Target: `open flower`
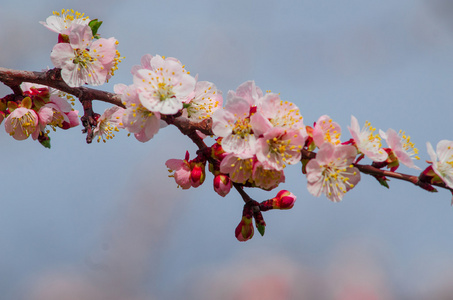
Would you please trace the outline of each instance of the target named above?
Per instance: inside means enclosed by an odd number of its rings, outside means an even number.
[[[92,29],[86,25],[75,24],[71,28],[69,35],[70,43],[59,43],[55,45],[51,53],[51,59],[56,68],[61,68],[61,75],[64,81],[71,87],[78,87],[87,84],[95,86],[104,84],[113,73],[120,59],[119,52],[115,49],[118,43],[116,39],[112,38],[107,39],[101,38],[93,41]]]
[[[338,123],[332,121],[332,119],[327,115],[322,115],[318,120],[313,128],[313,139],[315,144],[319,149],[326,141],[334,145],[337,145],[341,143],[340,139],[341,133],[341,128]]]
[[[184,160],[178,159],[170,159],[165,163],[170,172],[174,172],[175,173],[168,176],[170,177],[174,177],[175,180],[178,185],[183,189],[188,189],[192,186],[191,179],[191,168],[189,162],[189,154],[187,151]]]
[[[104,143],[106,140],[111,139],[115,136],[114,133],[120,130],[117,128],[122,128],[121,123],[122,125],[122,118],[124,109],[117,106],[113,106],[105,110],[104,112],[97,121],[97,125],[93,132],[93,137],[98,137],[98,143],[102,139]]]
[[[232,100],[236,98],[240,98],[244,100],[248,103],[250,107],[256,106],[259,99],[263,97],[263,93],[261,89],[257,87],[254,81],[248,81],[243,83],[235,90],[237,91],[232,91],[230,90],[227,95],[227,105],[230,100]]]
[[[453,188],[453,141],[445,140],[441,140],[437,145],[436,151],[435,152],[431,144],[427,141],[427,150],[432,162],[432,167],[434,171],[445,183],[448,187]]]
[[[309,161],[306,167],[307,173],[307,179],[308,191],[313,195],[319,197],[323,192],[332,202],[337,202],[341,201],[345,193],[354,187],[360,180],[360,173],[358,169],[352,165],[357,153],[356,147],[349,145],[341,145],[335,146],[330,143],[324,143],[317,154],[316,158]]]
[[[281,100],[279,94],[270,93],[266,93],[263,97],[258,99],[256,103],[258,114],[253,114],[251,117],[251,121],[256,135],[261,135],[276,127],[300,131],[300,136],[307,137],[306,129],[298,107],[294,104],[288,101]]]
[[[277,187],[281,182],[285,182],[285,178],[283,170],[267,169],[260,161],[256,161],[253,167],[252,177],[254,185],[261,188],[265,190],[271,190]]]
[[[66,9],[62,9],[61,12],[54,11],[52,16],[48,17],[45,22],[41,21],[39,22],[50,30],[57,33],[61,34],[68,35],[70,31],[70,27],[74,24],[84,25],[88,25],[90,21],[89,17],[83,14],[73,10]]]
[[[48,103],[45,104],[38,112],[40,124],[45,127],[46,125],[50,125],[52,128],[59,127],[63,129],[68,129],[79,125],[78,112],[77,110],[73,110],[70,104],[66,100],[59,97],[55,95],[51,95]]]
[[[159,130],[161,126],[160,115],[158,112],[152,112],[150,111],[142,105],[139,99],[137,91],[134,85],[126,87],[120,92],[123,103],[126,107],[122,120],[122,123],[125,129],[134,134],[137,140],[144,142],[149,141]]]
[[[421,169],[413,163],[413,159],[419,160],[420,158],[417,156],[418,150],[415,146],[410,140],[410,136],[408,136],[400,130],[401,137],[394,129],[388,129],[386,133],[380,130],[380,134],[386,141],[389,147],[392,151],[398,161],[402,163],[408,167],[416,169]]]
[[[139,98],[144,107],[153,112],[158,112],[162,114],[171,115],[176,113],[183,108],[183,104],[194,90],[196,81],[184,68],[184,66],[177,60],[173,58],[164,58],[158,55],[150,58],[149,68],[139,69],[134,69],[133,80],[138,92]]]
[[[225,174],[229,174],[230,178],[234,182],[245,184],[252,176],[253,169],[255,158],[249,158],[243,159],[239,156],[233,153],[231,153],[224,157],[220,165],[220,172]]]
[[[374,129],[368,121],[367,121],[362,129],[360,129],[357,119],[353,116],[351,116],[351,127],[348,127],[349,130],[359,151],[361,152],[374,161],[379,162],[385,161],[387,159],[388,155],[385,150],[381,148],[381,139],[378,134],[374,134],[375,128]]]
[[[283,170],[286,166],[286,164],[295,164],[299,162],[301,157],[301,150],[305,142],[305,137],[301,135],[300,130],[290,129],[286,130],[280,127],[275,127],[264,134],[263,137],[259,138],[256,145],[256,153],[257,159],[261,162],[268,168],[279,170]]]
[[[14,139],[19,140],[23,140],[27,139],[31,134],[34,140],[39,136],[38,116],[35,111],[31,107],[32,103],[31,98],[27,97],[22,100],[21,106],[16,108],[6,117],[5,122],[5,128],[6,132],[10,134]]]
[[[187,114],[187,118],[197,122],[203,121],[205,119],[212,117],[212,115],[217,109],[222,108],[223,101],[222,92],[218,90],[214,84],[210,82],[206,81],[200,81],[196,83],[195,90],[193,94],[193,98],[187,103],[187,108],[184,110]]]
[[[227,152],[235,153],[245,159],[252,157],[255,153],[255,147],[257,134],[253,131],[259,127],[267,128],[272,126],[266,118],[262,117],[257,117],[257,121],[253,123],[251,120],[253,116],[261,114],[257,109],[256,105],[261,101],[263,94],[260,88],[256,86],[254,81],[247,81],[239,86],[235,91],[229,91],[227,95],[226,106],[222,109],[216,110],[212,117],[213,123],[212,129],[215,135],[223,138],[221,142],[223,149]]]
[[[254,135],[252,126],[250,122],[250,114],[251,106],[245,99],[239,98],[235,98],[228,101],[224,109],[217,110],[213,115],[213,125],[212,129],[215,135],[223,138],[221,142],[222,147],[225,152],[234,153],[244,158],[252,157],[255,152],[256,137]]]

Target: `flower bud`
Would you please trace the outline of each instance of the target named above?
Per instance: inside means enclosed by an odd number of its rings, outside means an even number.
[[[231,188],[232,184],[231,180],[230,180],[229,176],[228,176],[224,174],[217,174],[214,178],[214,183],[213,181],[214,189],[220,196],[225,197],[229,192]]]
[[[192,187],[196,188],[197,187],[201,185],[204,182],[205,178],[205,163],[192,163],[191,166],[190,180]]]
[[[241,242],[246,241],[252,238],[254,233],[254,230],[251,216],[249,219],[247,216],[243,216],[241,221],[238,225],[235,230],[235,235],[237,239]]]
[[[215,143],[211,146],[211,154],[212,158],[217,159],[221,161],[227,154],[223,149],[221,145],[220,144],[221,138],[217,138]]]
[[[273,201],[273,208],[276,209],[290,209],[293,207],[296,200],[296,196],[290,192],[286,190],[281,190],[276,196],[276,197],[272,199]]]

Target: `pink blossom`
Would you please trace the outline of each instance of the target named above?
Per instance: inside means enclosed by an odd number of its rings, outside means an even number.
[[[322,115],[318,120],[313,128],[313,138],[315,145],[319,148],[326,142],[336,145],[340,144],[341,128],[338,123],[332,121],[330,117],[326,115]]]
[[[375,130],[368,121],[367,121],[362,129],[360,129],[357,119],[353,116],[351,116],[351,127],[348,128],[354,140],[358,150],[374,161],[379,162],[385,161],[387,159],[388,155],[385,150],[381,148],[381,139],[378,134],[372,134]]]
[[[254,131],[262,128],[264,132],[273,125],[264,116],[257,116],[262,114],[256,106],[263,101],[263,94],[260,88],[256,86],[254,81],[249,81],[240,85],[236,91],[228,91],[226,105],[223,109],[218,110],[212,115],[213,125],[213,129],[214,134],[222,138],[222,146],[225,151],[237,154],[243,158],[247,158],[252,157],[255,153],[255,147],[257,135]],[[252,124],[252,118],[256,119]]]
[[[62,9],[61,13],[56,11],[53,12],[53,15],[48,17],[45,22],[41,21],[39,22],[50,30],[57,33],[62,34],[69,35],[71,26],[75,24],[82,25],[88,25],[90,21],[89,17],[76,11],[67,9]]]
[[[196,122],[199,122],[205,119],[210,118],[215,111],[222,108],[223,101],[222,92],[216,88],[216,87],[213,83],[206,81],[200,81],[196,83],[195,89],[191,98],[187,103],[187,107],[184,111],[187,118]]]
[[[413,159],[421,159],[417,156],[418,150],[415,146],[410,140],[410,136],[408,136],[400,130],[401,137],[394,129],[388,129],[386,133],[380,130],[380,134],[386,141],[390,149],[391,149],[398,160],[399,161],[408,167],[416,169],[421,169],[413,163]]]
[[[31,134],[34,140],[39,136],[38,116],[34,110],[23,107],[18,107],[7,116],[5,120],[5,128],[6,132],[10,134],[14,139],[19,140],[23,140],[27,139]]]
[[[123,103],[126,107],[122,120],[122,123],[125,129],[134,134],[138,141],[144,142],[148,141],[158,132],[161,127],[160,114],[157,112],[151,112],[141,104],[137,91],[134,85],[117,91],[120,92]]]
[[[51,55],[52,62],[56,67],[61,68],[61,75],[64,81],[71,87],[77,87],[88,84],[96,86],[105,83],[114,71],[119,60],[119,54],[116,49],[117,44],[117,40],[113,38],[106,39],[102,38],[93,41],[92,31],[90,27],[86,25],[73,24],[69,36],[70,43],[59,43],[54,46]]]
[[[227,95],[227,105],[230,100],[232,100],[236,98],[240,98],[244,100],[248,103],[250,107],[255,106],[256,106],[259,99],[263,97],[263,93],[260,88],[256,86],[254,81],[247,81],[240,85],[236,90],[237,91],[232,91],[230,90]]]
[[[183,108],[183,103],[194,90],[196,81],[184,68],[182,64],[177,60],[173,58],[167,58],[165,59],[158,55],[151,58],[149,65],[150,69],[145,68],[143,69],[133,70],[134,74],[133,79],[138,92],[139,98],[143,106],[150,111],[168,115],[175,114]]]
[[[151,54],[146,54],[141,57],[141,65],[134,65],[131,69],[131,74],[134,75],[136,74],[138,70],[143,69],[153,70],[153,69],[151,65],[151,61],[153,57]],[[170,59],[172,58],[168,58],[166,59]]]
[[[212,129],[215,135],[223,138],[221,142],[224,151],[237,154],[243,158],[248,158],[253,156],[255,152],[256,137],[253,132],[252,126],[250,122],[250,113],[251,107],[249,103],[242,98],[229,99],[225,107],[214,112],[212,119],[213,121],[213,125]]]
[[[256,135],[261,135],[275,127],[300,131],[300,135],[304,137],[304,139],[308,136],[303,122],[303,118],[300,114],[299,108],[294,104],[290,102],[281,100],[279,94],[267,93],[261,98],[257,100],[257,110],[260,114],[253,114],[251,117],[251,121]]]
[[[66,100],[59,97],[55,95],[51,95],[48,103],[45,104],[38,112],[40,124],[44,127],[47,125],[54,127],[59,127],[64,129],[68,129],[79,125],[78,112],[77,110],[73,110],[70,104]]]
[[[255,159],[249,158],[243,159],[239,156],[233,153],[230,153],[224,157],[220,165],[220,172],[225,174],[229,174],[232,181],[239,183],[245,184],[252,176],[253,168]]]
[[[171,172],[175,171],[173,175],[169,175],[169,177],[174,177],[177,184],[183,189],[188,189],[192,186],[190,177],[191,173],[191,169],[188,161],[189,157],[189,153],[187,152],[186,151],[186,156],[184,160],[178,159],[170,159],[165,163],[167,167]]]
[[[435,152],[432,146],[428,141],[427,144],[427,150],[432,162],[432,167],[434,171],[443,181],[448,187],[453,189],[453,141],[446,140],[442,140],[438,143]]]
[[[107,140],[111,139],[115,136],[114,133],[120,130],[117,128],[122,128],[122,117],[124,113],[124,109],[117,106],[113,106],[105,110],[104,112],[97,121],[97,125],[93,132],[93,137],[98,137],[98,143],[102,139],[104,143]]]
[[[310,160],[306,166],[307,174],[307,181],[308,191],[313,195],[319,197],[323,193],[332,201],[337,202],[341,201],[344,194],[355,186],[360,180],[360,173],[358,169],[352,165],[357,153],[356,147],[349,145],[340,145],[336,146],[327,142],[322,145],[315,159]]]
[[[305,137],[301,135],[301,131],[293,129],[286,130],[280,127],[276,127],[266,132],[261,138],[259,138],[256,144],[256,156],[259,161],[268,168],[279,170],[283,170],[286,166],[286,164],[295,164],[299,162],[301,157],[301,150],[305,142]]]
[[[252,178],[254,185],[261,188],[265,190],[271,190],[277,187],[280,183],[285,182],[285,178],[283,170],[278,170],[265,168],[265,167],[260,161],[256,161],[253,168]]]

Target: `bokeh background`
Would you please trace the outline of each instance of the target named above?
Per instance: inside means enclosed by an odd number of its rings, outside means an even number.
[[[1,172],[0,219],[0,298],[4,300],[144,299],[453,299],[453,211],[448,190],[433,194],[392,179],[389,191],[368,176],[339,203],[332,203],[324,197],[316,198],[309,194],[299,166],[288,167],[282,189],[289,189],[299,198],[291,211],[271,211],[264,215],[267,225],[265,237],[257,235],[245,244],[235,241],[234,230],[241,217],[243,201],[234,190],[223,199],[213,192],[211,174],[201,187],[184,191],[177,189],[164,164],[167,159],[183,157],[187,148],[194,156],[196,147],[174,128],[168,127],[144,145],[122,131],[112,141],[87,145],[79,128],[52,133],[52,149],[48,150],[32,140],[17,142],[3,131],[0,135]],[[453,2],[447,0],[317,1],[292,0],[168,1],[114,1],[0,0],[0,67],[39,71],[52,66],[49,55],[58,37],[38,23],[57,10],[72,8],[105,22],[99,31],[104,38],[113,36],[119,40],[119,50],[126,58],[111,81],[100,88],[111,92],[115,83],[131,84],[130,68],[146,53],[177,57],[200,79],[214,82],[224,93],[251,79],[264,90],[280,93],[282,98],[298,104],[306,124],[311,124],[324,114],[328,114],[343,127],[343,140],[350,138],[347,128],[352,114],[363,124],[368,119],[376,128],[405,130],[420,150],[419,167],[425,167],[427,140],[434,145],[442,139],[453,140]],[[265,200],[277,193],[251,190],[252,197]],[[95,102],[95,110],[100,113],[109,106]],[[399,171],[416,175],[416,171],[402,166]],[[0,96],[10,93],[10,89],[0,85]]]

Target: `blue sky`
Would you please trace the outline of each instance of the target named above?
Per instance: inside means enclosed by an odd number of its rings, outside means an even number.
[[[34,141],[17,142],[3,132],[0,136],[3,159],[3,194],[0,198],[0,278],[0,291],[9,299],[53,299],[58,291],[76,290],[88,293],[89,280],[103,280],[131,299],[170,299],[182,295],[208,300],[208,289],[195,290],[201,277],[215,285],[215,279],[225,273],[232,290],[236,287],[234,265],[238,270],[266,252],[266,260],[275,260],[288,269],[297,264],[297,272],[308,269],[334,290],[328,280],[338,278],[334,266],[359,256],[374,266],[372,274],[394,297],[433,294],[452,283],[444,279],[452,270],[453,212],[448,191],[431,194],[402,182],[390,181],[390,190],[380,187],[374,179],[364,175],[361,182],[339,203],[332,203],[323,197],[315,198],[309,194],[299,166],[289,167],[282,188],[290,190],[299,197],[293,210],[265,213],[267,227],[265,237],[256,236],[245,244],[234,239],[234,229],[241,217],[242,201],[234,191],[223,199],[212,192],[210,175],[200,188],[181,191],[169,177],[164,162],[171,158],[182,158],[187,148],[194,155],[195,147],[174,128],[166,128],[145,145],[122,133],[107,143],[86,145],[79,128],[52,133],[52,150],[47,150]],[[26,1],[0,2],[0,66],[37,71],[51,65],[49,55],[57,37],[38,23],[57,9],[72,8],[104,21],[100,31],[103,37],[113,36],[119,40],[119,50],[126,58],[109,84],[100,88],[110,91],[115,83],[132,84],[130,69],[146,53],[177,57],[200,79],[214,82],[224,93],[250,79],[264,90],[280,93],[281,98],[298,104],[306,124],[311,124],[324,114],[328,114],[343,127],[343,140],[350,139],[347,130],[352,114],[363,124],[367,119],[375,128],[405,130],[420,150],[419,167],[425,167],[427,140],[434,145],[441,139],[453,139],[451,121],[453,86],[453,26],[449,1],[383,1],[368,3],[352,1],[128,1],[42,1],[31,4]],[[250,194],[257,199],[268,199],[276,193],[253,190]],[[100,113],[108,106],[97,102],[94,109]],[[0,86],[1,96],[10,93],[6,87]],[[413,170],[401,167],[400,172],[416,174]]]

